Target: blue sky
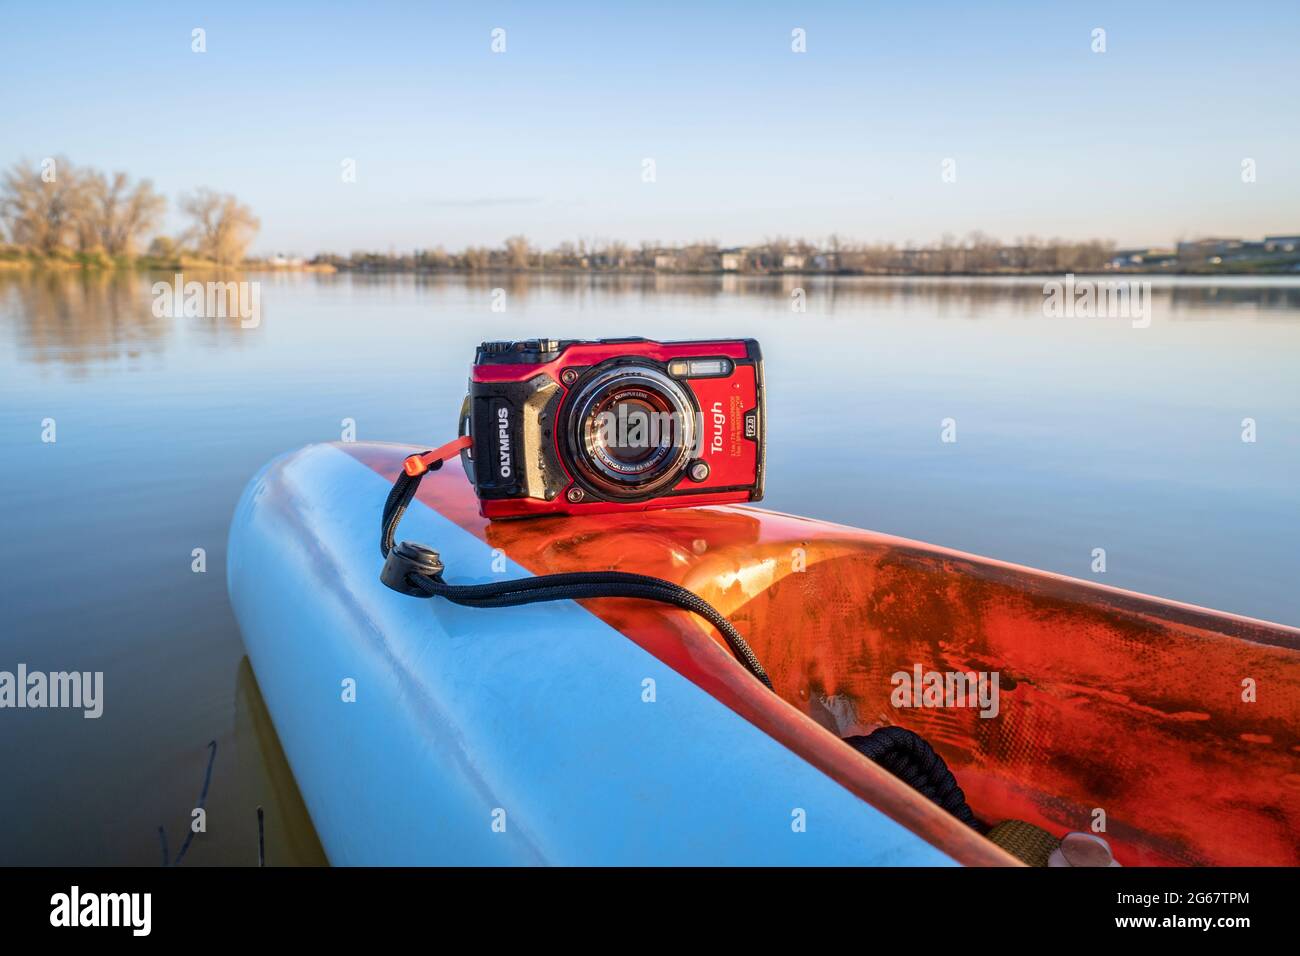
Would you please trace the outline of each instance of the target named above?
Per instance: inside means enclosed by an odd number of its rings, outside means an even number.
[[[546,245],[565,239],[756,241],[775,234],[918,242],[980,229],[1004,240],[1023,235],[1112,238],[1122,244],[1167,243],[1179,237],[1300,232],[1300,4],[1294,3],[865,3],[285,3],[5,3],[0,6],[0,165],[65,153],[73,161],[149,177],[170,197],[201,184],[239,195],[263,220],[255,251],[315,252],[493,244],[516,232]],[[791,29],[806,29],[807,53],[791,53]],[[191,53],[192,28],[206,29],[207,53]],[[506,53],[491,53],[491,30],[506,29]],[[1106,29],[1106,53],[1091,52],[1091,31]],[[1257,182],[1241,183],[1242,159],[1256,161]],[[357,182],[342,183],[341,162],[356,159]],[[956,159],[956,182],[941,181],[943,159]],[[641,181],[644,158],[655,160],[656,183]]]

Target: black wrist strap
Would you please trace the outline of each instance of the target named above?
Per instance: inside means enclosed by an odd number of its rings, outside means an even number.
[[[651,576],[615,571],[569,572],[477,585],[451,585],[442,580],[443,565],[437,551],[409,541],[394,545],[396,529],[426,473],[441,469],[442,463],[468,444],[468,439],[461,439],[436,450],[408,458],[385,503],[382,514],[380,548],[385,561],[380,581],[401,593],[421,597],[440,597],[462,606],[481,608],[507,607],[549,601],[613,597],[643,599],[671,605],[698,614],[717,629],[740,662],[766,687],[773,689],[768,675],[740,632],[709,603],[682,586]]]

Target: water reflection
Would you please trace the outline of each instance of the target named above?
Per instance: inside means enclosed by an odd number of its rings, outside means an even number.
[[[1262,312],[1279,313],[1267,316],[1272,319],[1284,318],[1294,320],[1300,317],[1300,284],[1287,284],[1285,279],[1281,284],[1239,284],[1173,285],[1163,288],[1156,286],[1153,290],[1156,295],[1166,294],[1171,305],[1188,313],[1178,317],[1190,319],[1223,317],[1214,315],[1209,311],[1215,307],[1232,306]]]
[[[241,347],[251,341],[237,311],[222,317],[175,317],[169,309],[155,308],[154,283],[174,283],[174,276],[107,270],[0,272],[0,324],[11,330],[17,356],[28,363],[65,365],[76,370],[162,354],[174,343],[180,329],[221,346]],[[205,283],[247,282],[245,273],[208,273],[185,277]]]
[[[171,322],[152,315],[148,299],[141,296],[141,277],[134,273],[102,271],[42,272],[0,276],[0,315],[13,331],[20,358],[37,363],[60,363],[76,366],[163,351],[171,334]]]
[[[356,273],[322,277],[320,281],[363,288],[411,288],[436,292],[464,288],[483,295],[502,288],[510,299],[526,300],[531,296],[558,295],[580,302],[643,300],[662,304],[664,295],[703,299],[731,296],[770,300],[773,306],[789,310],[789,298],[797,288],[806,291],[810,311],[834,312],[839,305],[860,308],[863,304],[932,303],[938,311],[985,313],[990,306],[1012,305],[1035,311],[1042,302],[1044,283],[1061,277],[850,277],[787,275],[766,276],[641,274],[482,272],[478,273],[382,274]],[[1130,276],[1098,276],[1096,281],[1151,281],[1154,302],[1185,309],[1239,305],[1267,311],[1295,312],[1300,309],[1300,278],[1280,277],[1210,279]]]
[[[549,273],[397,274],[209,273],[184,276],[187,282],[258,282],[263,315],[278,295],[386,290],[439,297],[452,290],[489,301],[496,290],[504,290],[504,303],[562,300],[578,310],[616,306],[623,313],[633,308],[662,309],[666,299],[699,300],[737,298],[788,313],[797,290],[801,289],[808,313],[870,315],[870,310],[923,311],[936,317],[986,318],[1004,314],[1041,315],[1043,277],[975,278],[777,276]],[[106,271],[0,273],[0,323],[11,329],[20,360],[81,368],[165,352],[182,332],[209,347],[245,348],[258,339],[258,330],[234,315],[219,317],[173,315],[155,307],[154,282],[175,283],[172,275]],[[1180,321],[1233,318],[1300,320],[1300,278],[1172,279],[1152,278],[1152,307],[1158,315]]]

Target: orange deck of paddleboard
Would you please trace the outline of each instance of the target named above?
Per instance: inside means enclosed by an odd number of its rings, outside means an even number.
[[[924,735],[948,762],[977,816],[988,822],[1019,818],[1060,833],[1102,828],[1121,864],[1297,865],[1300,856],[1300,631],[892,537],[742,506],[489,523],[480,517],[472,490],[455,461],[421,487],[419,499],[533,573],[610,569],[654,575],[683,585],[718,607],[744,634],[773,679],[778,701],[737,664],[707,623],[684,611],[620,598],[582,602],[588,609],[719,700],[850,789],[965,862],[1004,862],[1006,857],[977,836],[956,835],[932,806],[880,785],[880,770],[836,739],[891,723]],[[897,707],[891,700],[895,674],[925,671],[999,674],[998,714],[984,717],[973,707]],[[400,471],[408,446],[358,445],[341,447],[391,481]]]

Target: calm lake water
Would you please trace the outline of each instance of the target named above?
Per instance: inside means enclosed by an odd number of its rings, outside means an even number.
[[[269,726],[227,601],[224,566],[228,522],[245,481],[271,456],[305,443],[340,439],[345,418],[355,421],[356,437],[435,445],[451,437],[475,344],[486,338],[633,336],[672,338],[751,336],[763,343],[769,392],[768,507],[892,533],[1283,623],[1300,625],[1300,280],[1156,280],[1149,328],[1121,319],[1044,317],[1042,280],[873,280],[608,277],[484,279],[283,275],[244,276],[261,282],[261,323],[153,316],[149,275],[0,275],[0,613],[0,669],[104,671],[104,716],[86,721],[79,711],[0,710],[0,863],[156,863],[179,852],[211,762],[207,830],[189,846],[184,865],[257,862],[257,806],[265,806],[267,863],[318,862],[321,854]],[[806,313],[791,311],[793,287],[806,289]],[[1106,549],[1106,574],[1092,573],[1094,548]],[[191,571],[195,548],[206,549],[207,573]],[[492,312],[493,287],[506,289],[505,312]],[[944,419],[955,420],[956,442],[940,441]],[[45,419],[55,419],[57,442],[41,440]],[[1241,440],[1246,418],[1254,419],[1257,441]]]

